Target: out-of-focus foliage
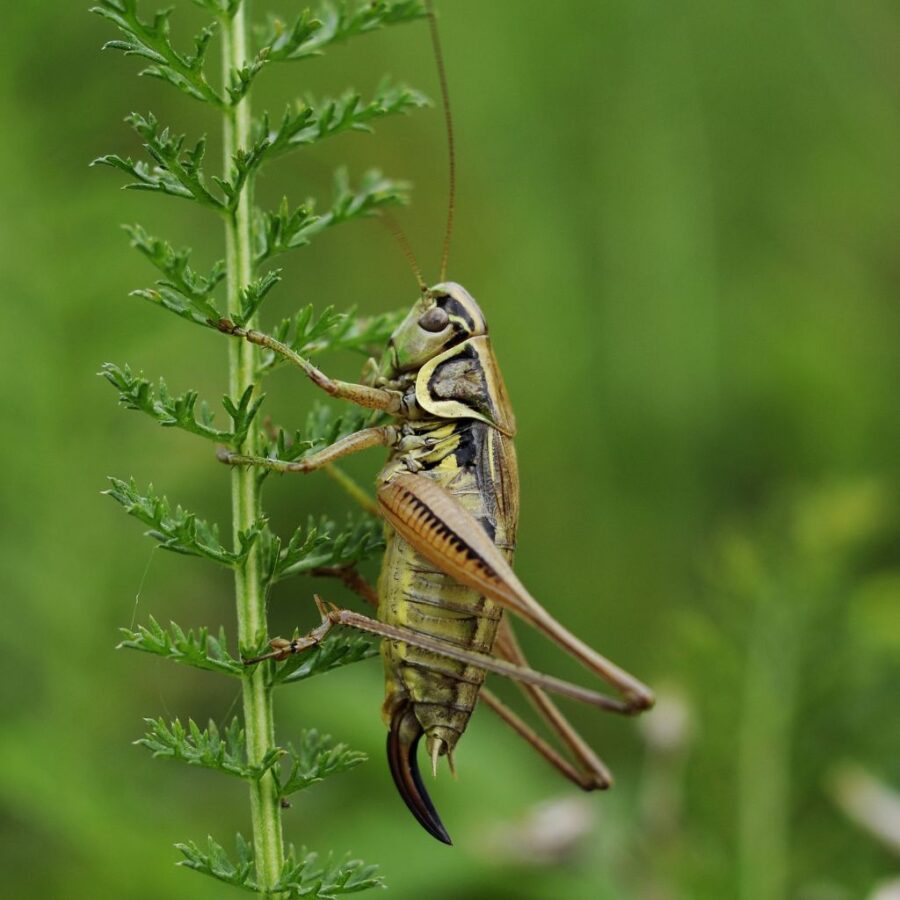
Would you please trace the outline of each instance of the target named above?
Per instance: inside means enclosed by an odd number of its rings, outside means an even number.
[[[286,741],[312,723],[374,759],[299,796],[286,815],[286,834],[377,860],[394,897],[718,900],[858,900],[897,874],[900,859],[835,801],[832,785],[846,766],[860,767],[887,787],[900,788],[897,466],[900,321],[896,314],[900,135],[899,14],[891,3],[573,3],[562,6],[457,0],[443,5],[442,28],[457,126],[461,191],[450,273],[483,304],[518,419],[523,512],[517,568],[526,584],[566,625],[661,690],[661,706],[639,726],[576,709],[572,715],[617,774],[616,789],[574,808],[571,790],[486,712],[477,713],[457,755],[460,778],[435,781],[432,795],[457,842],[452,851],[431,841],[407,815],[382,764],[381,675],[376,659],[279,688],[279,721]],[[156,373],[214,400],[225,395],[223,338],[122,296],[122,285],[147,284],[147,261],[124,251],[116,222],[145,224],[144,250],[181,296],[204,295],[204,279],[217,279],[220,235],[200,209],[116,191],[84,162],[112,148],[123,160],[143,153],[120,123],[124,100],[196,139],[219,121],[190,95],[132,79],[135,62],[96,52],[109,26],[70,4],[12,4],[5,12],[0,105],[7,128],[0,149],[4,478],[0,484],[3,677],[0,788],[4,893],[18,897],[213,898],[240,891],[177,873],[174,843],[187,834],[248,832],[242,784],[193,767],[152,766],[138,747],[146,710],[159,709],[165,722],[214,719],[221,733],[233,718],[236,682],[146,656],[114,654],[120,627],[156,620],[232,629],[229,572],[151,548],[100,493],[110,472],[132,472],[142,487],[166,473],[165,491],[205,520],[227,523],[227,477],[207,442],[121,414],[96,371],[104,360],[130,361],[133,403],[156,418],[209,424],[182,396],[156,393]],[[303,296],[266,298],[282,318],[308,303],[376,316],[413,302],[417,287],[391,238],[365,220],[322,235],[311,252],[279,256],[285,284],[303,284]],[[373,163],[414,182],[413,205],[400,216],[430,282],[439,256],[446,184],[440,111],[394,122],[361,146],[345,133],[332,139],[353,173]],[[341,83],[374,97],[382,71],[436,93],[426,25],[371,34],[359,55],[337,46],[328,58],[267,69],[282,105],[298,93],[320,98]],[[303,198],[329,196],[332,168],[316,153],[279,159],[256,187],[262,207],[279,211],[258,254],[270,256],[309,227]],[[350,501],[324,474],[269,481],[273,531],[288,535],[321,509],[341,523]],[[273,612],[282,634],[317,621],[311,593],[352,604],[335,582],[303,575],[272,587]],[[316,393],[285,367],[266,385],[279,427],[302,430]],[[538,668],[580,675],[540,640],[524,639]],[[239,869],[241,852],[187,848],[193,864]],[[328,357],[337,377],[357,375],[359,354]],[[377,452],[347,466],[366,485],[380,462]],[[283,44],[289,46],[297,7],[282,2]],[[198,34],[210,14],[187,4],[185,17]],[[141,370],[154,378],[152,395],[133,381]],[[176,254],[193,246],[190,276]]]

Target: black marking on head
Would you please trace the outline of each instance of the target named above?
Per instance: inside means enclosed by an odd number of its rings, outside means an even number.
[[[462,328],[458,320],[451,320],[451,325],[453,329],[453,335],[444,345],[444,350],[450,349],[464,342],[471,336],[470,333]]]
[[[476,323],[467,309],[459,300],[449,294],[440,295],[435,298],[437,306],[446,311],[448,315],[462,320],[465,324],[466,331],[470,334],[475,331]]]

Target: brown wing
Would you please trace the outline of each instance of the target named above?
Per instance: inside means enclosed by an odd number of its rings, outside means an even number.
[[[512,570],[502,551],[498,549],[479,523],[448,491],[430,479],[414,474],[402,474],[381,485],[378,491],[378,500],[386,519],[421,555],[462,584],[469,586],[533,624],[590,670],[620,690],[635,710],[648,708],[653,702],[652,693],[643,684],[587,645],[557,622],[528,592]]]

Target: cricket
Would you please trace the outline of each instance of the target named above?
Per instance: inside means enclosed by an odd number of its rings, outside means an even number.
[[[386,689],[382,715],[388,729],[387,758],[396,787],[410,811],[429,834],[447,844],[452,843],[423,783],[416,755],[423,736],[433,773],[444,756],[453,771],[455,750],[479,701],[496,713],[564,776],[583,790],[605,789],[612,784],[611,773],[548,695],[553,694],[628,716],[650,709],[655,699],[649,688],[572,634],[527,591],[512,569],[519,516],[519,481],[514,444],[516,422],[482,309],[465,287],[446,279],[455,204],[456,166],[449,94],[433,4],[425,4],[440,84],[449,153],[449,202],[439,282],[428,287],[401,233],[400,237],[419,282],[419,296],[392,335],[381,358],[357,384],[333,379],[273,337],[221,318],[217,324],[222,332],[276,352],[298,367],[324,393],[374,412],[373,424],[297,461],[219,451],[220,462],[235,466],[258,466],[282,473],[311,473],[352,454],[376,447],[387,449],[387,460],[376,479],[377,506],[385,524],[386,550],[375,590],[358,576],[344,579],[377,609],[375,618],[316,600],[322,623],[303,637],[272,639],[270,653],[244,661],[251,666],[267,659],[281,660],[314,646],[335,626],[353,628],[380,637]],[[597,691],[532,670],[519,646],[509,614],[537,629],[614,690],[614,694]],[[560,752],[484,686],[488,672],[515,681],[565,751]]]

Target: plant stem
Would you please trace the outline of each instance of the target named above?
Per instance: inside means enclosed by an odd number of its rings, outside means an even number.
[[[381,516],[380,510],[374,499],[349,475],[337,465],[332,464],[325,467],[324,471],[335,482],[358,504],[367,511],[376,516]]]
[[[258,883],[264,896],[269,896],[280,876],[284,857],[280,801],[273,774],[269,771],[250,787],[252,830]],[[251,184],[248,179],[241,193],[235,210],[226,222],[227,305],[229,316],[239,314],[241,289],[251,282],[253,275],[250,208]],[[248,763],[256,766],[275,744],[271,689],[265,665],[246,669],[242,694]],[[267,634],[265,593],[261,582],[258,547],[253,546],[244,564],[235,571],[238,637],[240,648],[258,647]],[[233,528],[236,547],[240,532],[249,528],[260,513],[259,485],[255,471],[249,467],[234,467],[231,472]],[[250,97],[244,97],[240,103],[226,111],[224,122],[224,165],[227,178],[234,152],[250,145]],[[229,343],[229,388],[232,397],[239,397],[254,382],[257,350],[250,342],[235,340]],[[247,58],[246,27],[246,3],[242,3],[232,18],[223,20],[223,70],[226,81],[232,67],[242,65]],[[239,451],[249,455],[258,454],[256,431],[251,427]]]
[[[789,894],[790,839],[787,812],[789,808],[791,740],[796,693],[796,636],[803,623],[794,609],[797,604],[793,597],[761,593],[757,599],[745,670],[739,746],[738,785],[739,897],[743,900],[784,900]]]

